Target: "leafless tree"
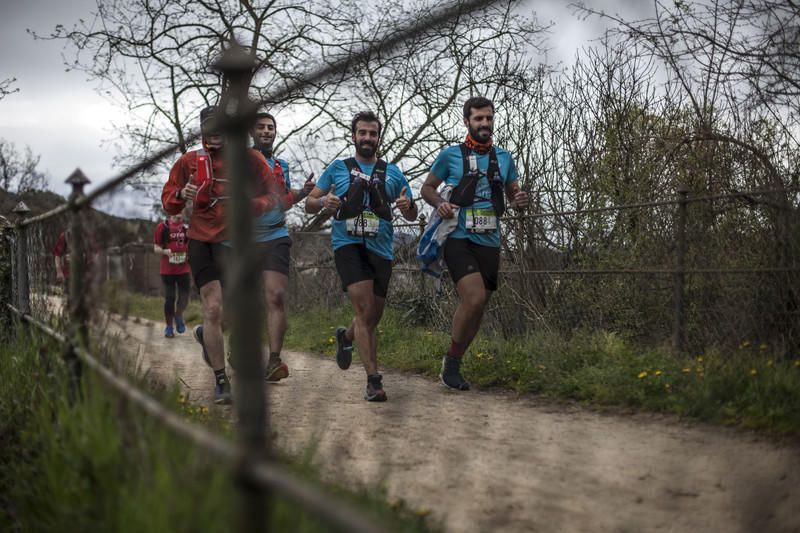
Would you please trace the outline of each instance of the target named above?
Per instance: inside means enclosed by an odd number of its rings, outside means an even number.
[[[13,85],[16,81],[16,78],[8,78],[0,80],[0,101],[4,98],[9,95],[19,91],[19,88],[14,88]]]
[[[546,29],[531,18],[520,15],[518,3],[513,3],[491,6],[479,14],[462,16],[434,32],[421,33],[403,47],[370,57],[352,68],[352,72],[339,86],[329,88],[339,94],[331,93],[324,106],[318,108],[325,120],[318,122],[320,133],[329,138],[347,139],[349,130],[349,120],[356,111],[367,109],[375,111],[385,125],[381,150],[392,163],[402,162],[404,171],[413,179],[426,174],[437,151],[444,145],[458,142],[464,134],[460,107],[468,97],[480,94],[493,99],[502,118],[506,114],[505,100],[511,95],[525,90],[535,71],[530,51],[542,47]],[[352,41],[368,43],[380,40],[392,32],[397,20],[407,20],[426,15],[421,2],[386,4],[377,9],[361,4],[352,5],[361,23],[355,30]]]
[[[26,191],[44,189],[47,184],[47,178],[38,168],[41,156],[34,155],[30,147],[26,146],[24,152],[20,152],[14,144],[4,139],[0,139],[0,183],[5,191],[21,193]]]
[[[349,24],[330,3],[319,0],[302,1],[280,0],[263,4],[242,0],[232,2],[224,0],[195,1],[191,0],[97,0],[97,10],[90,19],[82,20],[71,29],[59,24],[47,38],[63,40],[75,58],[67,62],[69,68],[83,71],[99,82],[100,92],[117,101],[129,111],[130,119],[120,126],[120,163],[132,162],[167,143],[176,143],[182,153],[190,149],[185,140],[187,130],[196,127],[198,109],[218,101],[224,82],[211,66],[229,40],[235,37],[260,62],[253,83],[260,97],[282,84],[325,55],[324,50],[340,28]],[[147,183],[149,176],[143,176],[139,183]]]

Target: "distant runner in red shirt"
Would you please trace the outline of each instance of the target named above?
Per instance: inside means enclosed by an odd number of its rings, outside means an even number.
[[[57,279],[66,296],[69,292],[70,256],[69,242],[71,231],[68,229],[60,233],[52,250],[54,258]],[[91,270],[93,265],[97,260],[99,253],[99,247],[94,235],[95,234],[89,233],[85,241],[87,247],[86,251],[86,281],[91,282]]]
[[[161,255],[160,264],[160,273],[165,291],[164,315],[166,324],[165,337],[173,339],[175,329],[180,335],[186,330],[183,314],[188,302],[191,279],[188,261],[188,250],[187,227],[184,223],[182,212],[158,223],[154,235],[154,253]],[[177,305],[176,302],[176,286],[177,288]]]
[[[65,290],[65,295],[69,276],[69,263],[67,239],[65,231],[62,231],[59,235],[52,251],[54,257],[57,280]]]

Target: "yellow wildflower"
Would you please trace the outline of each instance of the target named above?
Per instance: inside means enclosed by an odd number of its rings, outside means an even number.
[[[331,336],[328,340],[328,344],[330,345],[334,344],[335,340],[335,337]]]
[[[703,356],[701,355],[702,356],[697,356],[697,358],[696,358],[698,362],[703,362]]]
[[[750,342],[749,341],[745,341],[741,343],[740,348],[747,348],[750,344]]]
[[[768,347],[767,344],[763,343],[761,344],[760,344],[759,348],[761,351],[765,351]]]
[[[767,362],[767,366],[770,367],[772,367],[774,363],[775,362],[771,359],[770,358]]]
[[[647,371],[643,371],[638,374],[638,378],[641,379],[646,378],[648,374]]]
[[[752,368],[750,371],[750,375],[752,376],[756,376],[758,372],[757,371],[755,368]]]
[[[662,371],[661,370],[657,370],[655,373],[656,376],[660,376],[662,375]]]
[[[686,367],[682,369],[682,372],[685,373],[689,373],[691,370],[691,368],[687,367]]]
[[[795,368],[796,367],[800,367],[800,360],[796,360],[794,363]]]

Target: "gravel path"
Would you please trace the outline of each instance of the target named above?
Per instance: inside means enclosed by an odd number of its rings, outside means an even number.
[[[387,370],[382,371],[389,402],[374,405],[362,399],[366,376],[356,361],[347,372],[340,371],[331,357],[289,351],[284,357],[292,373],[288,379],[266,388],[277,445],[295,455],[315,447],[314,459],[328,479],[354,486],[383,484],[390,500],[401,500],[445,526],[446,531],[629,532],[800,532],[800,448],[796,443],[779,445],[745,432],[679,421],[673,417],[650,415],[610,415],[524,396],[492,391],[451,392],[430,379]],[[211,405],[212,373],[201,361],[199,347],[188,334],[164,340],[161,324],[127,322],[128,346],[135,346],[141,366],[155,378],[173,384],[179,377],[194,403]],[[220,407],[225,416],[233,416],[230,408]]]

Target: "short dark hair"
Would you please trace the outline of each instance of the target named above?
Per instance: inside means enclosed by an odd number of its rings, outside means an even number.
[[[203,136],[220,134],[220,131],[218,127],[214,128],[211,127],[211,123],[215,117],[218,110],[216,106],[207,106],[200,111],[201,132]]]
[[[485,97],[479,96],[468,98],[468,100],[464,104],[463,109],[463,113],[464,119],[469,119],[471,113],[471,109],[476,108],[480,108],[491,107],[493,113],[495,111],[493,102],[489,99]]]
[[[277,123],[274,116],[268,112],[264,111],[263,111],[256,113],[256,119],[259,120],[257,119],[267,118],[272,120],[274,126],[277,127]]]
[[[378,125],[378,137],[381,133],[382,126],[380,121],[373,111],[363,111],[357,113],[353,118],[351,124],[351,132],[354,136],[356,132],[356,127],[357,123],[361,121],[366,122],[376,122]]]

